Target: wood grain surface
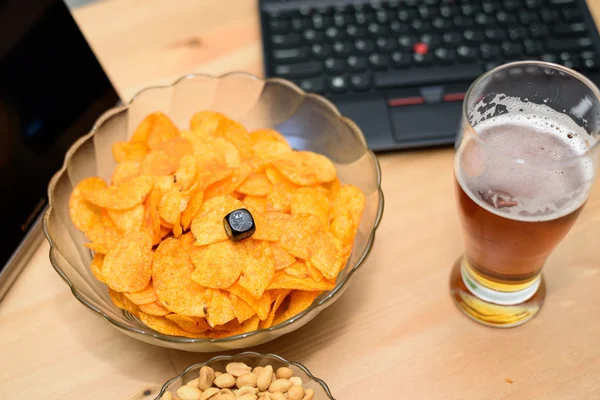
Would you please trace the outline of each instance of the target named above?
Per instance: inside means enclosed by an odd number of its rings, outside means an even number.
[[[600,399],[600,185],[597,184],[579,221],[548,261],[544,273],[549,291],[543,311],[527,325],[506,331],[487,328],[469,321],[454,307],[447,290],[450,268],[462,251],[461,233],[454,203],[452,171],[453,151],[448,148],[402,152],[380,156],[387,207],[372,253],[341,299],[300,330],[251,350],[276,353],[307,365],[316,375],[326,380],[338,400],[412,399],[573,400]],[[200,354],[169,350],[141,343],[121,333],[78,302],[48,262],[48,246],[44,242],[0,306],[0,399],[151,399],[162,384],[190,364],[208,359],[215,354]],[[75,10],[75,18],[125,100],[144,86],[169,82],[189,72],[221,73],[238,70],[261,74],[260,38],[255,0],[106,0]],[[591,2],[595,15],[600,15],[600,0]]]

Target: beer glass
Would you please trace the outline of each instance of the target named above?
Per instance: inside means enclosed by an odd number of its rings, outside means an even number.
[[[532,318],[541,308],[546,294],[541,272],[547,258],[572,227],[586,203],[598,165],[600,117],[600,92],[592,82],[577,72],[552,63],[525,61],[501,65],[483,75],[472,84],[464,100],[460,130],[456,140],[454,171],[456,199],[464,236],[464,254],[454,267],[450,279],[451,294],[459,309],[475,321],[495,327],[510,327],[520,325]]]

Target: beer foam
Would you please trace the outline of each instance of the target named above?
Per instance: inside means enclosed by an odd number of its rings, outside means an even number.
[[[477,132],[478,142],[471,134],[465,137],[456,157],[455,173],[460,186],[474,201],[487,210],[501,216],[522,221],[541,221],[555,219],[573,212],[586,201],[594,174],[593,159],[584,155],[590,147],[590,135],[567,115],[556,111],[544,104],[529,103],[518,98],[497,95],[493,100],[479,103],[468,118]]]

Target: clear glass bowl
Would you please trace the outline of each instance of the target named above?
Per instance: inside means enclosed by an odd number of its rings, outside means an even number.
[[[384,200],[381,188],[381,170],[375,155],[368,149],[362,132],[352,121],[342,116],[336,108],[322,96],[306,93],[290,82],[282,79],[261,79],[245,73],[232,73],[219,77],[196,75],[185,76],[168,86],[147,88],[139,93],[126,105],[110,109],[99,118],[90,133],[76,141],[66,154],[64,165],[51,180],[49,186],[49,206],[43,220],[44,231],[50,246],[50,260],[54,268],[69,286],[73,294],[81,303],[102,316],[120,331],[139,340],[156,345],[189,351],[208,352],[246,348],[267,342],[301,327],[334,302],[346,289],[353,274],[365,260],[373,244],[375,233],[383,214]],[[349,261],[338,277],[335,288],[320,295],[308,309],[292,318],[273,327],[221,339],[197,339],[165,335],[151,329],[129,313],[117,307],[111,302],[106,285],[96,280],[90,269],[92,254],[83,244],[88,240],[75,227],[70,219],[68,206],[70,194],[77,183],[90,176],[99,176],[108,181],[115,164],[111,149],[114,142],[128,140],[139,123],[150,112],[161,111],[170,116],[180,128],[187,127],[191,117],[196,111],[208,109],[221,112],[245,125],[248,130],[271,127],[281,132],[295,149],[312,151],[326,155],[334,162],[340,181],[358,186],[366,194],[366,206]]]
[[[220,356],[215,357],[203,363],[194,364],[185,369],[182,373],[166,382],[163,386],[155,399],[158,400],[166,391],[170,391],[174,396],[177,389],[188,382],[198,378],[200,369],[204,366],[209,366],[216,371],[225,371],[225,366],[230,362],[243,362],[252,367],[272,365],[274,370],[280,367],[290,367],[294,372],[294,376],[301,377],[304,389],[312,388],[315,391],[314,400],[335,400],[330,390],[324,381],[316,377],[303,365],[295,362],[289,361],[275,354],[261,354],[253,352],[245,352],[236,355]]]

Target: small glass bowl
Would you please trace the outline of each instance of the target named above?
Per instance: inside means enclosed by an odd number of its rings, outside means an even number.
[[[354,123],[340,114],[336,107],[320,95],[306,93],[289,81],[281,79],[261,79],[245,73],[231,73],[220,77],[193,75],[183,77],[171,85],[147,88],[135,96],[128,104],[110,109],[100,117],[90,132],[75,142],[67,152],[63,166],[50,181],[48,190],[49,204],[43,220],[44,233],[50,245],[49,255],[52,266],[69,286],[73,294],[82,304],[103,317],[121,332],[144,342],[165,347],[198,352],[214,352],[246,348],[259,345],[300,328],[340,297],[347,288],[350,279],[369,254],[383,213],[384,201],[381,185],[381,171],[377,158],[367,147],[363,134]],[[89,241],[72,223],[69,212],[69,199],[73,189],[81,180],[93,176],[98,176],[108,181],[116,164],[112,155],[112,146],[115,142],[128,140],[142,119],[151,112],[161,111],[170,117],[179,128],[187,127],[191,116],[199,110],[211,110],[223,113],[245,125],[247,129],[274,128],[283,134],[294,149],[312,151],[326,155],[335,164],[340,182],[353,184],[362,190],[366,197],[366,205],[348,263],[340,273],[335,288],[321,294],[308,309],[288,320],[269,328],[220,339],[190,338],[162,334],[151,329],[131,314],[115,306],[110,299],[106,285],[96,280],[90,269],[92,254],[83,244]]]
[[[235,355],[217,356],[203,363],[194,364],[188,367],[180,374],[166,382],[162,387],[155,400],[159,400],[166,391],[170,391],[174,396],[177,389],[194,379],[198,378],[200,369],[204,366],[209,366],[216,371],[225,371],[225,366],[230,362],[243,362],[252,368],[260,366],[272,365],[275,371],[281,367],[290,367],[294,372],[294,376],[301,377],[304,389],[312,388],[315,391],[314,400],[335,400],[327,384],[322,380],[316,377],[303,365],[296,362],[289,361],[275,354],[261,354],[254,352],[245,352]]]

